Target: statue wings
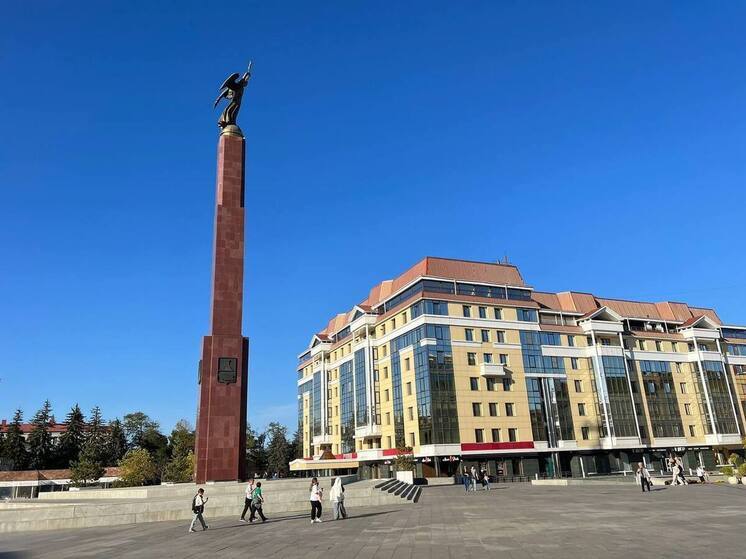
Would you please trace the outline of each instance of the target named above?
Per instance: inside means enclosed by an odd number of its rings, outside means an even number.
[[[239,73],[233,73],[227,78],[220,87],[221,91],[218,97],[214,103],[214,109],[222,98],[230,98],[230,94],[236,89],[236,82],[239,78]]]

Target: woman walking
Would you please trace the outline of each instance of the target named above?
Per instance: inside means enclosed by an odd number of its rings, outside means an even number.
[[[319,486],[319,482],[315,476],[311,481],[310,492],[311,516],[311,523],[321,523],[322,506],[321,502],[323,495],[323,489]]]
[[[337,477],[330,491],[330,500],[332,503],[334,514],[334,520],[338,520],[341,518],[347,518],[347,515],[344,503],[344,488],[342,482],[341,477]]]
[[[257,482],[255,487],[252,493],[250,523],[254,522],[256,514],[260,516],[263,522],[268,521],[263,512],[263,503],[264,501],[262,491],[262,486],[261,482]]]
[[[638,462],[638,468],[636,472],[636,476],[640,483],[641,484],[642,492],[645,492],[646,488],[649,493],[651,490],[651,476],[649,472],[642,462]]]

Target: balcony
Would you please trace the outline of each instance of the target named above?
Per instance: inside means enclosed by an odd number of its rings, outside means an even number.
[[[355,435],[354,435],[356,439],[377,438],[381,438],[381,429],[380,425],[367,425],[355,428]]]
[[[499,377],[506,376],[507,372],[506,365],[499,363],[482,363],[480,366],[480,375],[483,377]]]

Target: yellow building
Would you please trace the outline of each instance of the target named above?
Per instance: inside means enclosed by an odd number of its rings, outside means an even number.
[[[665,469],[665,457],[682,456],[685,467],[715,467],[725,449],[740,449],[746,408],[746,327],[724,325],[714,310],[673,302],[649,303],[603,298],[579,292],[546,293],[527,286],[516,266],[427,257],[398,277],[375,286],[364,301],[334,318],[312,338],[298,365],[298,418],[302,453],[291,465],[291,470],[313,472],[357,470],[364,477],[386,477],[398,447],[412,447],[419,477],[451,475],[465,466],[478,465],[496,476],[592,475],[627,470],[639,460],[656,469]]]

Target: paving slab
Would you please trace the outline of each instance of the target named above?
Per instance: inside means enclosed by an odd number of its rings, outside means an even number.
[[[133,558],[245,557],[398,559],[491,557],[504,558],[593,558],[742,557],[746,548],[746,488],[718,485],[658,488],[643,495],[634,485],[553,487],[515,484],[467,494],[459,487],[426,487],[418,505],[387,505],[349,510],[349,519],[312,524],[307,516],[295,514],[275,517],[267,510],[270,522],[247,525],[230,518],[210,519],[209,505],[205,515],[211,529],[190,534],[184,521],[58,531],[3,534],[0,538],[0,559],[23,557],[64,559],[96,557]],[[330,519],[331,508],[325,502],[324,517]]]

